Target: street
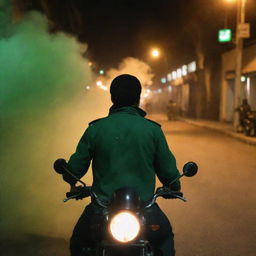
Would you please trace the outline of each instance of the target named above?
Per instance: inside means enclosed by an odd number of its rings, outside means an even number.
[[[179,168],[181,169],[184,163],[191,160],[196,162],[200,168],[197,176],[190,178],[183,178],[183,186],[182,190],[187,198],[188,202],[160,200],[160,204],[172,222],[175,234],[177,256],[222,256],[236,256],[240,255],[253,256],[256,254],[256,245],[255,241],[256,233],[255,223],[256,213],[256,189],[255,185],[256,169],[256,147],[247,145],[226,136],[210,130],[196,127],[180,122],[166,122],[163,116],[160,120],[163,129],[167,137],[168,143],[176,157]]]
[[[255,238],[256,234],[255,224],[256,210],[255,206],[256,198],[255,176],[256,164],[256,147],[242,143],[222,134],[206,129],[196,127],[180,121],[168,122],[163,115],[149,117],[161,123],[170,147],[176,157],[179,170],[188,161],[195,161],[199,167],[199,171],[197,175],[191,178],[184,177],[182,181],[182,190],[189,201],[185,203],[179,200],[173,200],[157,199],[160,205],[168,216],[172,223],[175,234],[177,256],[255,256],[256,250]],[[29,256],[65,256],[69,255],[67,238],[53,238],[30,234],[21,238],[13,236],[11,239],[2,241],[0,245],[1,249],[0,256],[24,255]]]

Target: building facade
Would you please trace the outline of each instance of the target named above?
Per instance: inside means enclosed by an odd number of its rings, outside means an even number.
[[[222,61],[221,84],[220,107],[220,121],[231,122],[234,120],[234,109],[239,106],[234,106],[235,75],[236,55],[235,49],[222,54]],[[253,110],[256,110],[256,43],[244,48],[243,53],[242,63],[241,90],[240,95],[240,99],[247,99]]]
[[[216,58],[210,58],[204,60],[203,64],[201,64],[197,61],[192,62],[187,65],[187,69],[185,65],[179,69],[170,73],[172,75],[169,80],[167,74],[167,79],[170,83],[173,89],[171,95],[172,100],[176,102],[179,107],[180,111],[180,115],[185,117],[192,118],[214,119],[218,119],[219,115],[220,76],[221,72],[220,67],[221,62],[220,57],[216,56]]]

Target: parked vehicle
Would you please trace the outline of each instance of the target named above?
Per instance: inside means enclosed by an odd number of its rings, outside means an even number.
[[[239,123],[236,128],[236,131],[239,132],[243,133],[248,136],[249,136],[249,130],[251,130],[252,129],[248,127],[248,120],[250,119],[251,113],[252,112],[251,107],[248,103],[247,99],[243,99],[242,104],[234,110],[239,113]]]
[[[256,111],[252,111],[248,112],[246,117],[244,121],[244,134],[247,136],[256,136]]]
[[[177,118],[178,110],[177,104],[172,100],[169,100],[168,104],[166,108],[166,111],[167,117],[169,121],[174,120],[178,119]]]
[[[154,251],[154,249],[147,239],[146,235],[147,219],[145,216],[145,211],[154,205],[158,197],[165,197],[186,201],[186,198],[184,198],[182,192],[171,191],[169,187],[158,187],[150,202],[145,205],[143,205],[137,193],[133,189],[127,188],[121,188],[114,192],[112,201],[108,204],[102,202],[94,192],[90,186],[86,186],[82,181],[77,178],[75,179],[82,184],[76,194],[70,192],[66,193],[67,198],[64,199],[64,203],[71,199],[80,199],[91,196],[103,210],[99,219],[99,223],[91,224],[96,226],[94,236],[96,235],[95,241],[97,241],[95,248],[90,249],[90,255],[95,256],[109,256],[120,255],[124,256],[128,255],[139,256],[154,256],[161,255]],[[169,184],[170,185],[179,179],[183,176],[190,177],[194,176],[197,172],[198,168],[194,162],[187,162],[183,168],[183,173]],[[59,173],[63,173],[63,169],[54,169]],[[66,167],[64,167],[65,171],[74,177]],[[84,255],[88,255],[88,247],[87,249]]]

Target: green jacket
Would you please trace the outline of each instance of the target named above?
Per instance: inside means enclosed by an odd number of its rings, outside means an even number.
[[[100,199],[109,201],[113,192],[120,187],[130,187],[135,189],[139,194],[142,200],[146,201],[152,197],[155,187],[155,174],[164,185],[169,184],[173,179],[179,175],[179,171],[177,170],[175,158],[169,149],[164,135],[159,124],[145,118],[146,113],[142,110],[136,107],[128,106],[130,107],[111,108],[108,116],[91,122],[80,140],[75,153],[71,157],[68,163],[68,167],[70,171],[80,178],[85,175],[92,160],[93,181],[92,190],[97,194]],[[68,175],[64,175],[64,180],[70,183],[75,183],[74,179]],[[176,190],[180,189],[180,183],[178,181],[172,185],[172,189]]]

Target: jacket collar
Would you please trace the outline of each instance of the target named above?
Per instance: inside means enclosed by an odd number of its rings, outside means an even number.
[[[138,115],[144,117],[146,116],[146,112],[140,108],[136,106],[127,106],[119,107],[114,105],[113,104],[109,110],[109,115],[111,115],[117,113],[125,113],[134,115]]]

